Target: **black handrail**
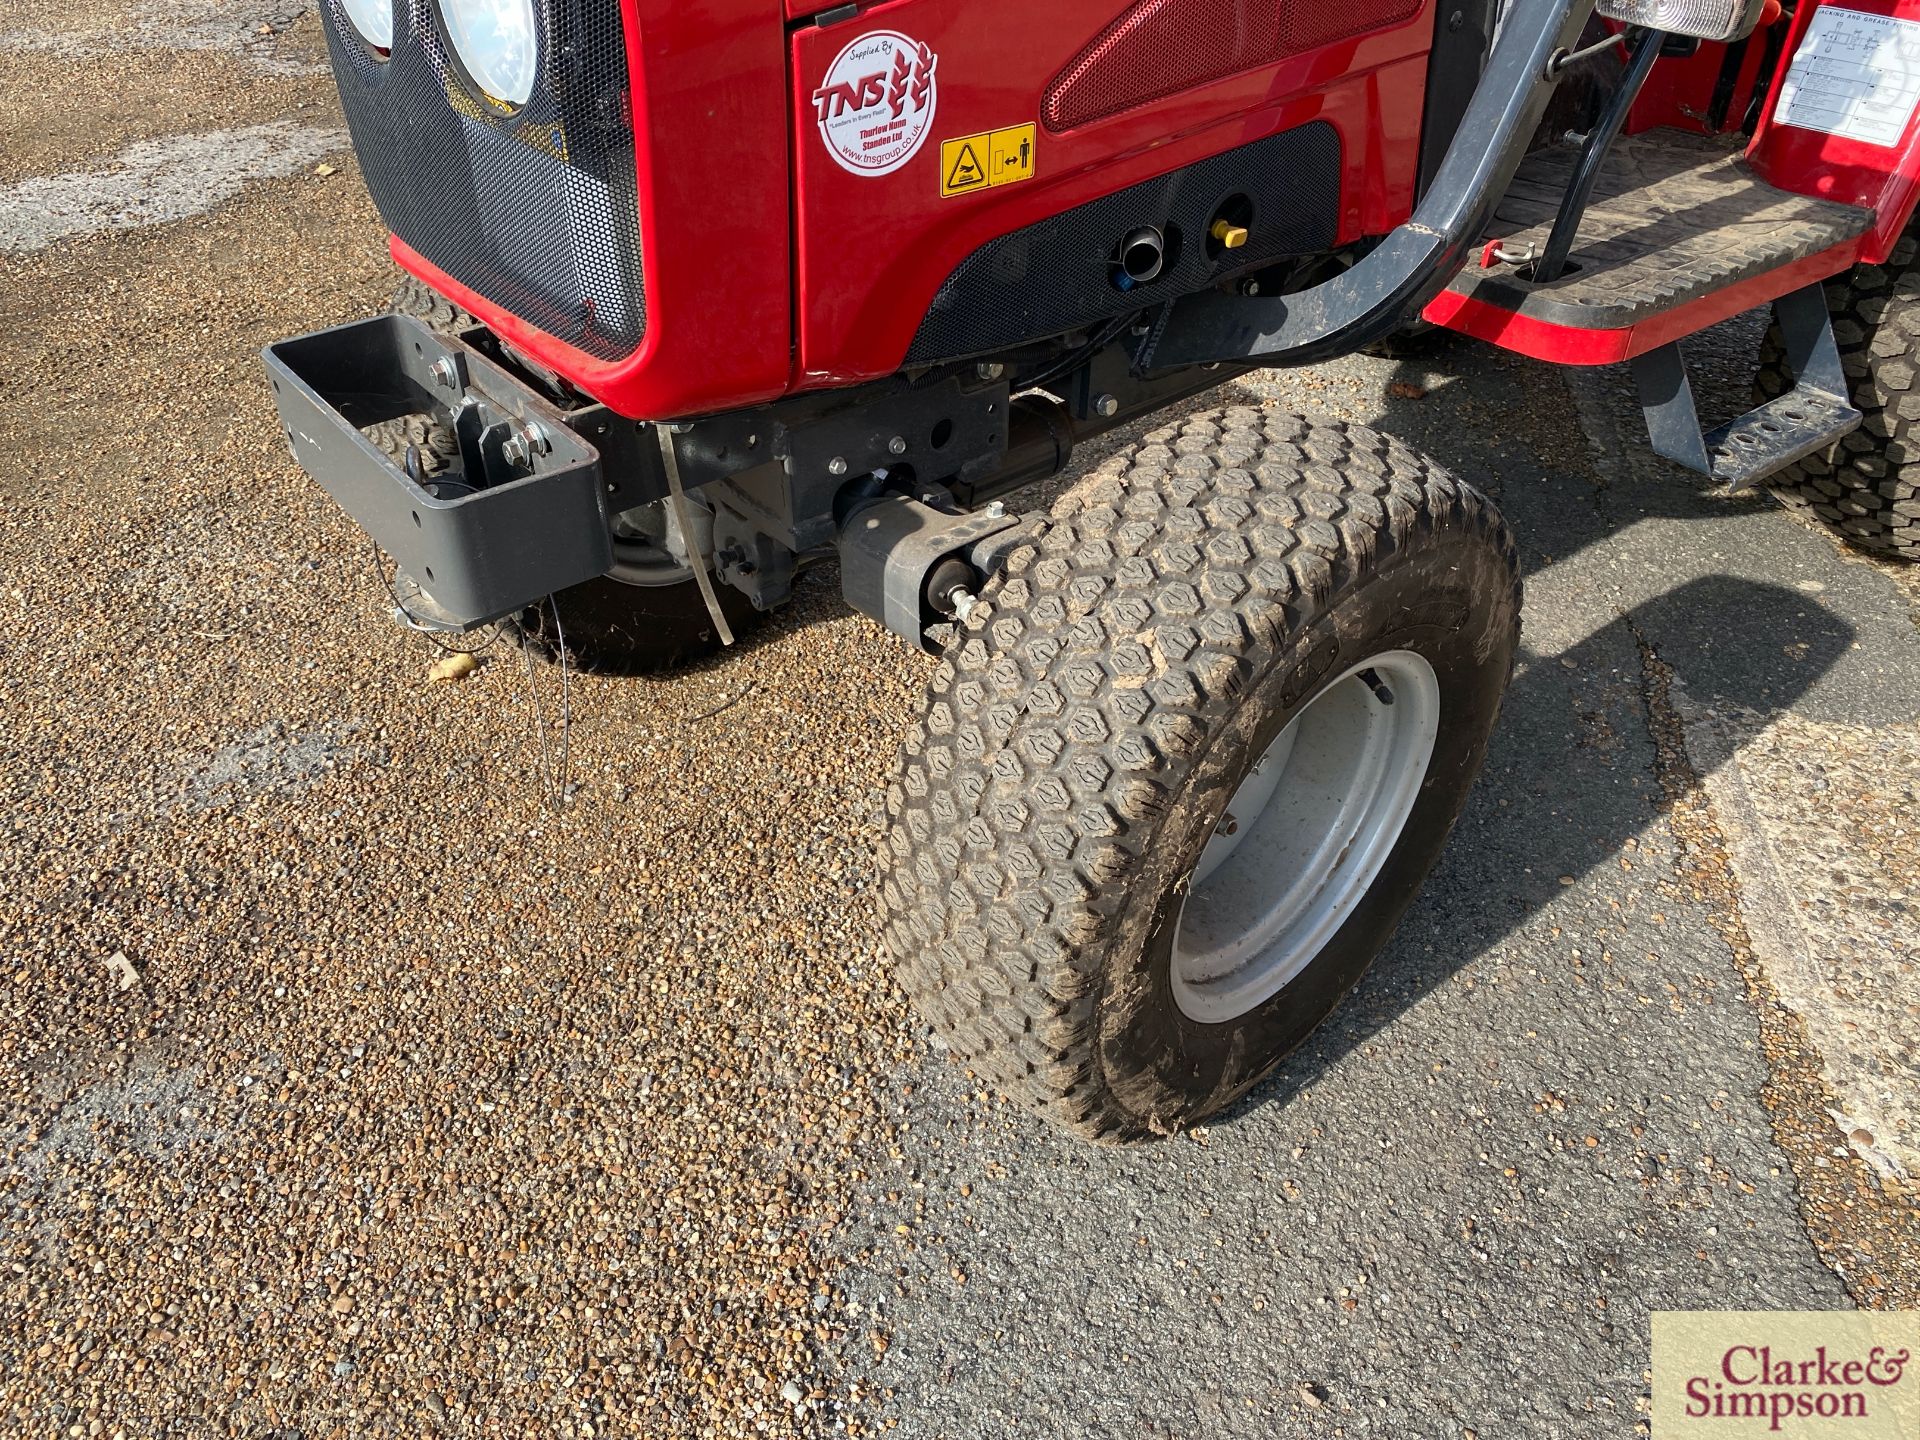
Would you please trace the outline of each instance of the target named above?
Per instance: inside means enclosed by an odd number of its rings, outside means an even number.
[[[1607,154],[1661,50],[1666,33],[1655,30],[1641,30],[1634,41],[1627,67],[1602,113],[1587,136],[1547,240],[1531,271],[1530,280],[1540,285],[1560,278]]]
[[[1595,0],[1518,0],[1505,19],[1478,87],[1432,184],[1411,217],[1351,268],[1318,286],[1279,297],[1251,297],[1214,290],[1182,298],[1169,307],[1137,356],[1138,368],[1158,370],[1199,363],[1250,360],[1269,365],[1310,364],[1342,354],[1397,331],[1452,279],[1478,241],[1525,154],[1558,79],[1556,57],[1578,40]]]

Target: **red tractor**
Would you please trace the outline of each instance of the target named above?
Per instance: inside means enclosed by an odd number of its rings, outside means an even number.
[[[293,454],[397,562],[407,622],[452,631],[505,619],[554,657],[609,669],[658,670],[715,648],[787,598],[802,568],[835,560],[847,603],[941,658],[887,794],[883,932],[902,984],[945,1045],[1049,1118],[1095,1138],[1141,1137],[1194,1124],[1248,1090],[1324,1017],[1379,953],[1439,852],[1480,766],[1515,656],[1521,595],[1512,539],[1490,501],[1391,436],[1257,408],[1189,408],[1033,515],[1011,497],[1072,463],[1076,445],[1262,366],[1300,366],[1439,326],[1567,365],[1631,363],[1655,450],[1731,489],[1763,482],[1870,550],[1920,555],[1916,263],[1908,226],[1919,168],[1920,0],[1514,0],[878,0],[321,0],[344,115],[407,282],[394,313],[271,345],[265,358]],[[1754,410],[1704,433],[1686,379],[1686,337],[1763,303],[1775,313]]]

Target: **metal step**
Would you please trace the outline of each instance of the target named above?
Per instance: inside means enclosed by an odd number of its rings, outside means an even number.
[[[1862,414],[1839,397],[1800,387],[1707,433],[1704,437],[1713,479],[1737,490],[1754,483],[1796,461],[1829,447],[1861,424]]]
[[[1487,237],[1501,241],[1488,265],[1466,267],[1449,288],[1483,303],[1555,326],[1586,330],[1621,330],[1842,244],[1872,227],[1873,211],[1779,190],[1753,175],[1740,155],[1743,138],[1695,135],[1662,129],[1616,139],[1606,154],[1564,273],[1547,284],[1532,283],[1530,261],[1546,243],[1579,156],[1571,149],[1550,149],[1528,156],[1499,206]]]
[[[1839,360],[1822,283],[1811,284],[1779,298],[1773,307],[1790,368],[1796,379],[1795,389],[1703,434],[1688,376],[1682,340],[1638,356],[1631,364],[1655,452],[1736,491],[1835,443],[1860,425],[1863,415],[1848,402],[1849,388]]]

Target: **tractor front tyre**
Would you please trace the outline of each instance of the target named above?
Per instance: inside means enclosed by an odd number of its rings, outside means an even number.
[[[1383,948],[1442,848],[1483,760],[1517,646],[1520,591],[1512,539],[1489,501],[1410,448],[1366,429],[1237,407],[1164,427],[1075,487],[1012,554],[938,667],[889,794],[882,900],[885,940],[903,986],[939,1040],[1012,1097],[1090,1139],[1122,1140],[1176,1132],[1217,1112],[1256,1084],[1330,1012]]]
[[[1911,232],[1902,236],[1884,265],[1860,265],[1826,282],[1826,293],[1840,358],[1851,389],[1851,402],[1864,416],[1861,426],[1830,449],[1785,468],[1767,481],[1776,496],[1790,508],[1809,512],[1858,549],[1898,559],[1920,560],[1920,240]],[[1786,393],[1794,384],[1776,325],[1764,339],[1757,391],[1764,400]]]
[[[522,611],[514,623],[520,641],[548,660],[564,660],[582,670],[606,675],[651,675],[672,672],[718,651],[723,644],[695,580],[690,577],[664,584],[633,583],[603,576],[566,589]],[[714,581],[717,602],[735,634],[747,632],[759,616],[750,598],[733,586]]]

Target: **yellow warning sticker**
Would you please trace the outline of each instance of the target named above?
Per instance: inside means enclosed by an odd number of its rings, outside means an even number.
[[[986,187],[989,183],[986,158],[990,151],[987,134],[942,142],[942,195],[951,196]]]
[[[948,197],[1032,178],[1035,172],[1038,127],[1030,123],[943,141],[941,159],[941,194]]]

